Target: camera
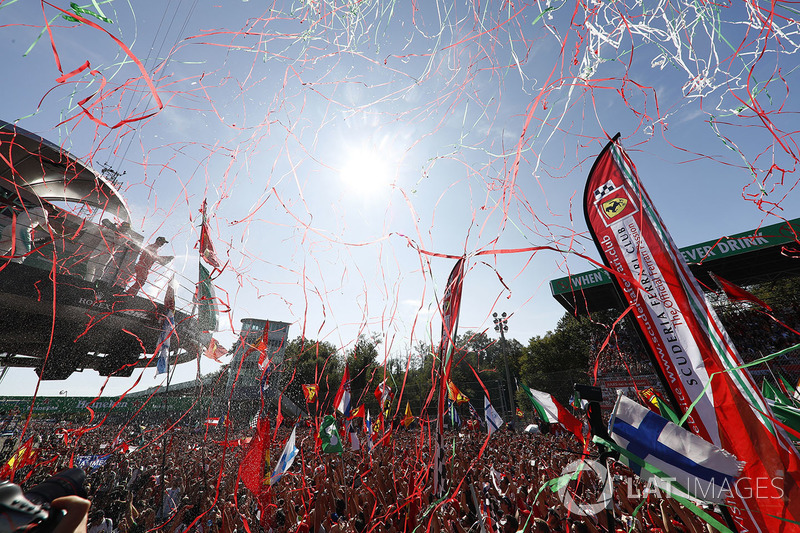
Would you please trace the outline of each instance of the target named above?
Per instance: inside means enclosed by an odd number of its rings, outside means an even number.
[[[0,482],[0,533],[11,533],[19,531],[25,531],[29,533],[48,533],[52,531],[63,517],[63,513],[59,511],[51,513],[49,504],[56,498],[72,495],[86,498],[86,493],[83,486],[86,478],[84,471],[79,468],[70,468],[55,475],[24,493],[19,485],[6,481]]]

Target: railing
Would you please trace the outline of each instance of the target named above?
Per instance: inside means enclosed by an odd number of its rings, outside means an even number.
[[[11,260],[46,271],[51,271],[55,259],[57,274],[77,277],[102,289],[118,288],[118,294],[122,294],[134,284],[136,263],[145,245],[140,234],[114,225],[108,221],[98,224],[72,215],[60,214],[55,217],[51,216],[49,222],[60,234],[51,239],[50,232],[42,228],[34,228],[33,250],[25,254],[25,247],[19,243],[15,246],[15,258],[0,258],[0,263]],[[137,292],[138,296],[148,298],[156,302],[163,302],[167,285],[173,277],[179,276],[169,264],[165,265],[155,262],[147,275],[147,280]],[[191,297],[187,298],[185,294],[195,294],[192,280],[182,280],[181,285],[187,287],[189,291],[176,291],[176,308],[189,312],[192,307]],[[0,214],[0,232],[10,233],[6,228],[12,220],[8,213],[9,209]],[[17,227],[17,234],[29,228]]]

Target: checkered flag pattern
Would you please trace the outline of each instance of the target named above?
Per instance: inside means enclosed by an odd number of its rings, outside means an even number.
[[[613,182],[609,180],[604,184],[594,191],[594,196],[596,200],[598,200],[607,194],[611,192],[617,188],[613,183]]]
[[[437,440],[435,450],[434,481],[434,493],[436,497],[443,497],[447,491],[447,476],[445,468],[445,454],[443,442],[443,436],[441,430],[437,432]]]

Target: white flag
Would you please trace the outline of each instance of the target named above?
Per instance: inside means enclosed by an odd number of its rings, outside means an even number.
[[[672,485],[680,490],[706,502],[722,503],[734,485],[744,465],[733,455],[706,441],[702,438],[668,421],[623,395],[619,394],[609,425],[610,434],[615,442],[623,449],[624,455],[631,455],[656,468],[665,474]],[[630,466],[637,475],[649,478],[647,471],[635,462],[630,462]]]
[[[299,450],[295,445],[296,431],[296,426],[295,426],[280,457],[271,477],[270,478],[270,485],[273,485],[279,481],[282,476],[291,466]]]
[[[490,436],[502,426],[504,422],[500,415],[493,407],[490,402],[488,397],[485,395],[484,409],[485,407],[485,418],[487,425],[488,431]]]

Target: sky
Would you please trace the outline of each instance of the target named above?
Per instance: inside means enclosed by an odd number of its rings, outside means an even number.
[[[549,293],[549,280],[593,268],[576,253],[599,258],[580,211],[584,184],[595,157],[617,131],[677,245],[683,246],[798,217],[795,77],[799,37],[794,13],[762,1],[696,5],[692,2],[525,2],[227,1],[220,3],[99,0],[79,5],[80,21],[64,19],[69,3],[26,1],[0,3],[0,64],[5,72],[0,117],[55,142],[97,169],[108,166],[123,174],[121,191],[131,207],[133,228],[150,241],[163,234],[170,242],[161,253],[172,255],[180,284],[179,301],[187,302],[197,277],[198,209],[205,198],[215,247],[228,266],[215,282],[230,311],[221,315],[220,343],[232,346],[242,317],[288,321],[290,339],[302,334],[348,350],[360,335],[380,336],[383,358],[403,357],[419,342],[438,343],[441,322],[437,305],[456,255],[468,257],[459,330],[493,331],[492,312],[510,313],[508,336],[523,343],[554,328],[563,311]],[[104,379],[88,369],[62,382],[42,382],[39,395],[116,395],[132,388],[137,377]],[[4,394],[31,395],[37,380],[33,370],[11,369],[2,384]],[[545,245],[561,250],[474,256],[477,251],[518,249]],[[162,382],[151,370],[145,370],[133,391]],[[197,368],[193,363],[178,366],[176,381],[193,379]],[[203,358],[203,374],[220,366]]]

